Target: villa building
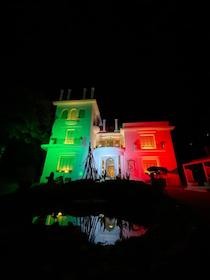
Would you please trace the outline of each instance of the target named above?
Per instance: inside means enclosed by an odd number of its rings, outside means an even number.
[[[105,174],[107,179],[112,179],[129,176],[130,180],[149,181],[149,177],[146,173],[149,166],[159,166],[167,168],[168,172],[166,180],[169,185],[179,185],[180,181],[177,169],[177,164],[171,136],[171,131],[175,128],[166,121],[150,122],[136,122],[124,123],[120,129],[118,127],[118,120],[115,118],[115,129],[111,132],[106,130],[106,120],[101,121],[100,112],[96,100],[92,98],[88,99],[84,98],[80,100],[65,100],[61,97],[59,101],[52,102],[56,107],[55,120],[52,129],[50,140],[48,144],[43,144],[42,147],[46,152],[46,157],[41,178],[41,182],[46,182],[50,173],[53,172],[55,178],[62,176],[65,181],[82,179],[84,175],[84,166],[88,153],[90,144],[92,150],[96,169],[99,177]]]

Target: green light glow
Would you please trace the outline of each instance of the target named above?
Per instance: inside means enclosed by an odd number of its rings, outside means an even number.
[[[42,174],[41,179],[41,183],[47,182],[47,178],[51,172],[54,172],[54,176],[55,180],[58,176],[63,176],[64,180],[70,178],[73,180],[81,179],[83,172],[83,165],[81,171],[81,163],[84,163],[88,152],[88,146],[91,141],[92,143],[92,134],[94,121],[99,117],[99,113],[96,101],[92,99],[93,100],[79,100],[75,102],[75,100],[71,101],[61,101],[53,103],[57,106],[55,120],[53,126],[49,144],[43,144],[41,147],[47,152]]]

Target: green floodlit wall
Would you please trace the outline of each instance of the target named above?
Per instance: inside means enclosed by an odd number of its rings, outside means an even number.
[[[93,123],[96,117],[94,110],[94,106],[97,106],[96,101],[92,100],[88,101],[89,100],[68,101],[61,101],[54,104],[57,105],[55,119],[53,126],[49,144],[43,144],[42,147],[46,152],[46,157],[40,182],[43,183],[47,182],[47,178],[51,172],[54,172],[54,178],[61,176],[67,181],[69,177],[72,180],[77,180],[82,178],[84,170],[84,163],[87,156],[89,143],[91,142],[93,127]],[[68,118],[71,116],[69,114],[72,109],[76,109],[78,114],[74,120]],[[61,164],[64,168],[67,160],[68,162],[68,168],[64,171],[59,170]],[[62,118],[62,114],[65,115],[64,110],[68,110],[68,116],[66,119]],[[68,139],[67,135],[73,136]],[[83,112],[80,116],[81,109]],[[70,171],[68,169],[70,165]]]

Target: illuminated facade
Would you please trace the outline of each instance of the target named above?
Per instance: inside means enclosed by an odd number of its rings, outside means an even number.
[[[124,123],[121,129],[118,129],[117,120],[115,120],[115,130],[112,132],[106,132],[104,120],[103,127],[99,126],[101,122],[100,114],[97,103],[95,99],[82,99],[80,100],[61,100],[53,103],[57,108],[49,144],[42,145],[42,148],[47,151],[45,162],[41,179],[41,182],[46,182],[50,173],[54,172],[55,178],[62,176],[65,181],[82,179],[84,174],[84,165],[88,152],[89,143],[91,145],[98,175],[110,179],[128,177],[133,180],[149,181],[149,176],[145,173],[148,167],[153,166],[157,166],[166,167],[169,171],[166,178],[167,184],[174,185],[179,185],[180,182],[177,170],[177,165],[171,137],[171,130],[175,129],[167,122],[146,122]]]

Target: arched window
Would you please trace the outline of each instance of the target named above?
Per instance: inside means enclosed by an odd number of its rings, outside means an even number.
[[[74,108],[73,110],[72,108],[69,115],[69,119],[72,120],[77,120],[78,118],[78,110]]]
[[[67,119],[68,115],[68,111],[69,110],[65,109],[62,111],[61,118],[62,119]]]

